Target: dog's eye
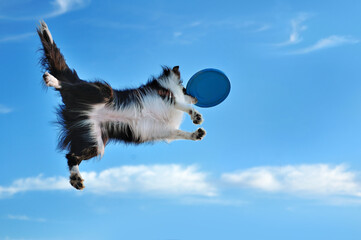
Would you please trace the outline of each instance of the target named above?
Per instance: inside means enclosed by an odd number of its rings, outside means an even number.
[[[186,88],[183,87],[183,93],[186,94]]]

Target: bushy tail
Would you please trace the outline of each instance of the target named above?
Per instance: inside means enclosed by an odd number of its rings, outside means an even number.
[[[40,60],[40,63],[46,71],[47,71],[59,80],[65,82],[74,83],[80,80],[75,70],[71,70],[66,63],[64,57],[55,43],[49,30],[47,25],[44,21],[40,21],[40,26],[38,26],[37,31],[41,41],[43,47],[42,48],[43,55]]]

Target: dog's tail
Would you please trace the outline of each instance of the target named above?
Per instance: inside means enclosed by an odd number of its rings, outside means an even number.
[[[40,38],[42,45],[42,49],[39,49],[44,53],[40,60],[40,64],[41,64],[43,68],[59,80],[65,82],[74,83],[80,80],[75,70],[71,70],[66,63],[65,59],[60,50],[55,43],[49,30],[47,25],[44,21],[40,21],[40,24],[37,29],[37,32]]]

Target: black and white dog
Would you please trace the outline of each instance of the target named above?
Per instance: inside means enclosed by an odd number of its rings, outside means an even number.
[[[183,116],[183,112],[189,113],[194,124],[202,124],[202,115],[189,105],[195,104],[197,100],[191,96],[187,95],[182,83],[178,66],[171,68],[163,67],[163,72],[159,77],[149,80],[147,84],[135,89],[115,90],[108,83],[99,81],[89,82],[80,79],[75,71],[68,67],[63,56],[54,41],[46,23],[42,21],[37,31],[41,40],[43,55],[40,61],[46,72],[43,76],[45,84],[60,92],[63,103],[58,110],[58,117],[61,129],[59,148],[70,152],[66,155],[70,172],[70,182],[72,186],[79,190],[84,188],[83,181],[79,171],[79,165],[82,160],[87,160],[96,156],[103,156],[105,145],[111,140],[137,144],[161,140],[170,141],[178,139],[201,140],[206,134],[205,129],[199,128],[194,132],[186,132],[179,129]]]

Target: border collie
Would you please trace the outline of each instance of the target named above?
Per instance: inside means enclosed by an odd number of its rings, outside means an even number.
[[[170,141],[178,139],[201,140],[206,134],[205,129],[199,128],[194,132],[186,132],[179,129],[181,123],[183,119],[183,112],[188,113],[194,124],[201,124],[203,120],[202,115],[190,105],[198,102],[195,98],[187,94],[181,80],[178,66],[171,68],[163,66],[163,72],[159,77],[150,79],[148,83],[137,88],[120,90],[113,89],[108,83],[101,81],[88,82],[80,79],[75,70],[70,69],[66,63],[64,57],[55,43],[45,22],[41,21],[37,31],[42,44],[41,50],[43,54],[40,62],[45,71],[43,78],[46,85],[53,88],[60,93],[63,103],[58,109],[58,122],[61,127],[58,147],[63,150],[68,150],[66,156],[70,173],[70,184],[78,190],[85,188],[79,170],[79,165],[82,161],[104,154],[105,145],[110,141],[120,141],[126,143],[138,144],[163,140]]]

